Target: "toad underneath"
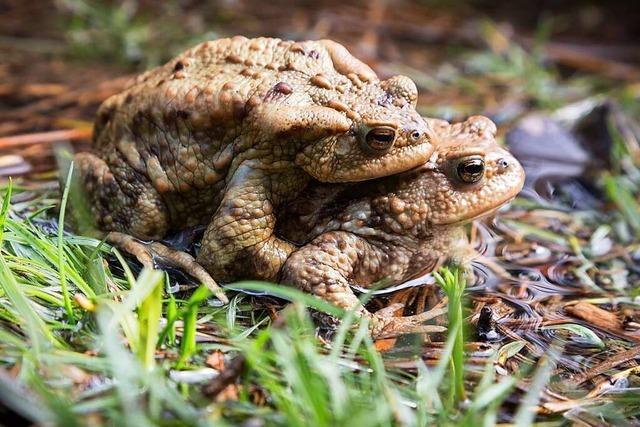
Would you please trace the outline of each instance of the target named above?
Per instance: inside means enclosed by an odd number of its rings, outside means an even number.
[[[318,183],[308,190],[304,197],[289,206],[280,223],[279,233],[295,242],[308,242],[290,256],[283,268],[280,282],[298,287],[346,310],[356,309],[357,315],[369,318],[373,336],[385,336],[399,333],[428,331],[429,327],[421,324],[434,316],[431,312],[402,317],[393,317],[394,306],[372,313],[368,312],[350,288],[353,284],[367,289],[384,280],[385,286],[392,286],[433,270],[447,260],[467,267],[473,254],[462,225],[495,210],[517,195],[524,183],[524,170],[515,158],[495,142],[495,125],[485,117],[475,116],[462,123],[451,125],[445,122],[433,121],[436,132],[436,150],[431,160],[420,167],[400,175],[354,185],[346,185],[340,190]]]

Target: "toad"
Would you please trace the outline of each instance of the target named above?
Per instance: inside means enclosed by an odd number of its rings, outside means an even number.
[[[76,154],[75,161],[97,228],[106,234],[109,241],[134,255],[148,267],[156,257],[185,270],[210,287],[223,302],[227,300],[213,279],[259,278],[273,281],[295,246],[273,235],[277,215],[283,205],[299,195],[311,178],[324,182],[339,183],[368,180],[403,172],[426,162],[433,152],[430,127],[416,111],[417,88],[408,77],[397,76],[381,81],[376,74],[339,44],[329,40],[294,42],[271,38],[248,39],[241,36],[198,44],[164,65],[141,74],[126,90],[105,100],[96,116],[93,151]],[[197,258],[155,242],[171,233],[197,225],[207,225]]]
[[[319,183],[312,186],[301,199],[290,205],[280,225],[279,233],[293,241],[309,242],[292,254],[284,265],[280,282],[293,285],[347,310],[355,309],[358,315],[370,318],[371,331],[376,337],[406,332],[431,330],[424,322],[435,314],[431,312],[401,317],[392,317],[398,307],[388,307],[374,313],[367,312],[351,289],[352,284],[368,289],[383,281],[388,287],[433,270],[447,260],[468,267],[474,252],[468,243],[463,224],[492,212],[516,196],[523,186],[524,172],[519,162],[495,142],[495,124],[485,117],[475,116],[462,123],[451,125],[441,121],[433,121],[437,136],[435,152],[431,160],[419,168],[394,176],[355,185],[344,185],[340,192]]]

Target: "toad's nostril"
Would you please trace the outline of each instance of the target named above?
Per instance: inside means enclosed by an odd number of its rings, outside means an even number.
[[[504,172],[509,168],[510,164],[510,162],[506,159],[500,159],[497,161],[498,171],[500,172]]]

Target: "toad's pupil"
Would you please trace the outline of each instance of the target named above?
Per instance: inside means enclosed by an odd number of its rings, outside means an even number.
[[[371,138],[380,142],[391,142],[393,138],[393,134],[383,133],[376,133],[371,136]]]
[[[483,169],[483,166],[479,163],[471,163],[473,164],[468,164],[464,166],[464,170],[467,174],[474,175],[481,173],[482,173]]]
[[[395,137],[395,132],[390,129],[386,129],[375,129],[371,131],[367,134],[366,138],[369,142],[376,143],[382,145],[389,145],[394,141]]]

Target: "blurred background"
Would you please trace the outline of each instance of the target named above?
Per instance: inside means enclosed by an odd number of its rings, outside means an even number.
[[[552,109],[601,94],[613,99],[638,114],[640,55],[640,2],[572,1],[355,1],[270,1],[236,0],[214,1],[145,1],[69,0],[47,1],[2,0],[0,10],[0,137],[24,135],[20,138],[0,140],[0,150],[13,156],[1,158],[0,175],[45,172],[53,168],[50,145],[63,139],[78,144],[87,143],[94,111],[102,100],[121,89],[133,73],[162,63],[186,48],[201,41],[238,34],[299,39],[331,38],[347,46],[355,56],[372,65],[381,77],[402,73],[414,78],[420,90],[419,108],[423,114],[454,121],[479,112],[495,120],[503,132],[521,116],[536,109]],[[27,137],[23,134],[54,130],[65,132]]]

